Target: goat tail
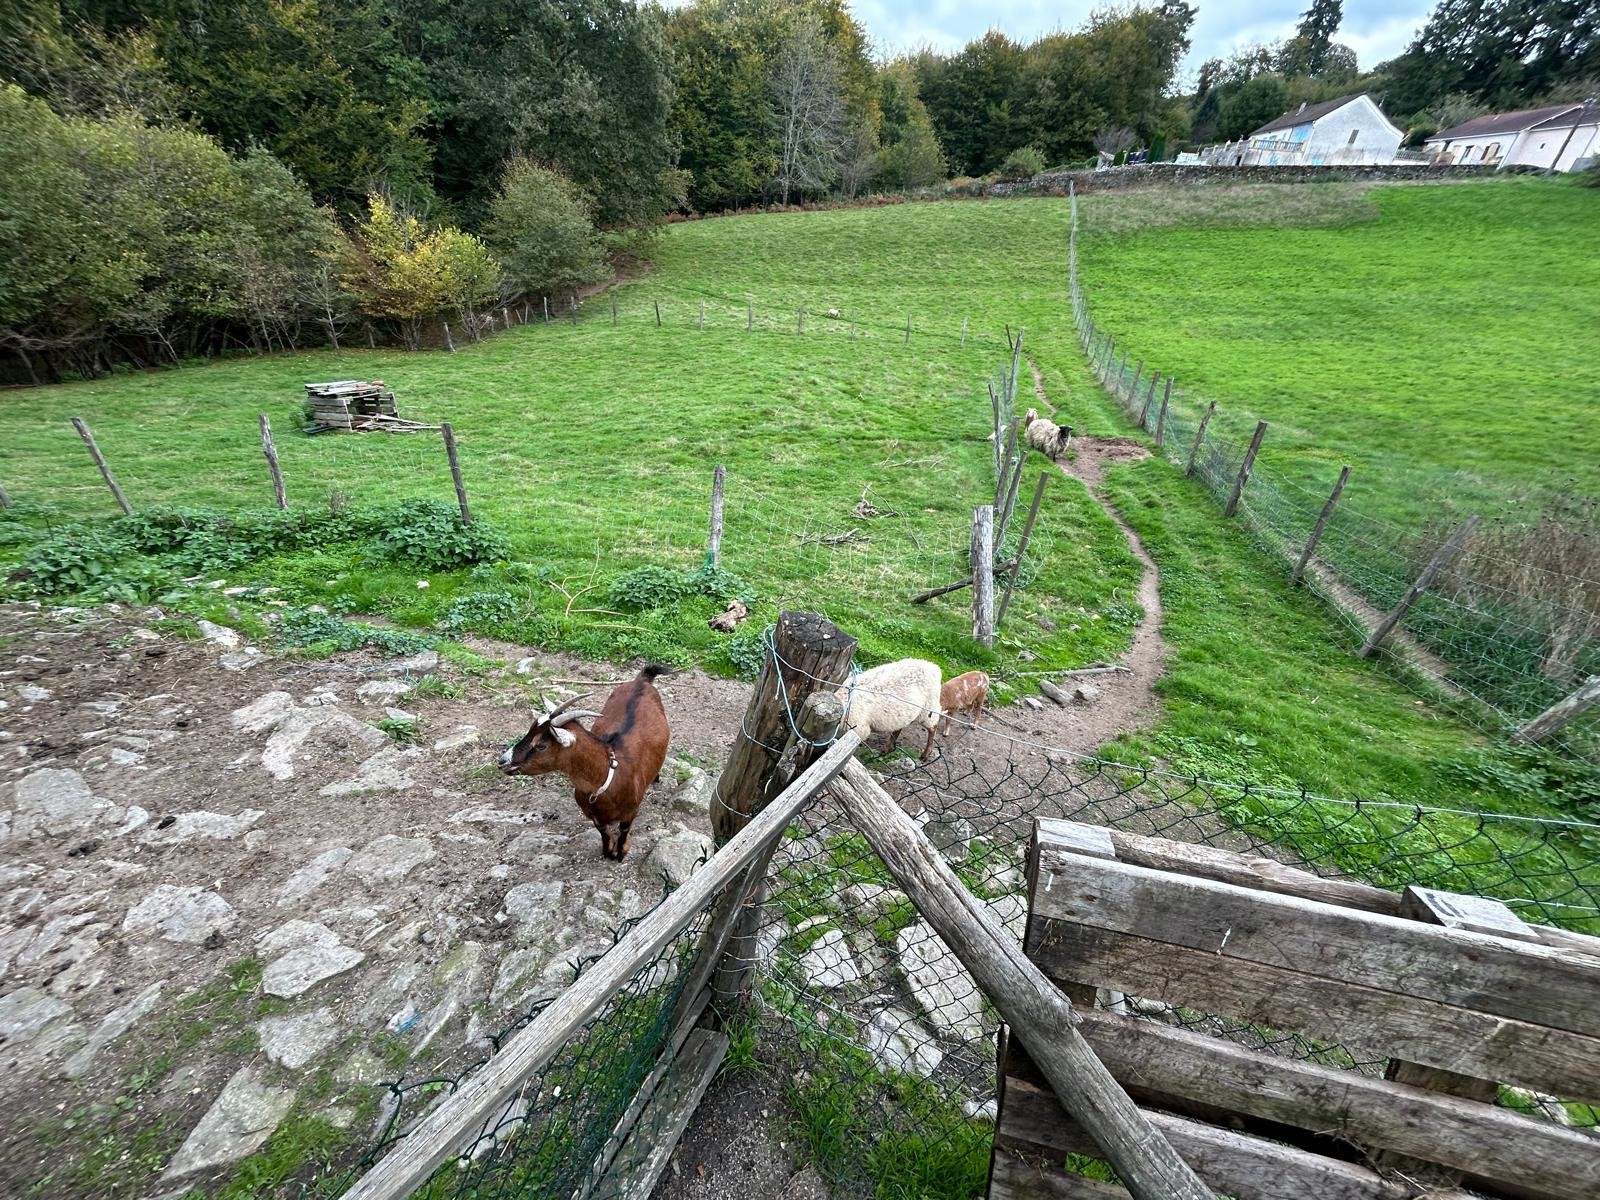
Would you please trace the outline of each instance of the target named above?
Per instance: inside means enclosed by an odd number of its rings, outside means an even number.
[[[674,674],[677,670],[670,666],[654,663],[650,663],[641,668],[637,678],[649,682],[660,676]]]

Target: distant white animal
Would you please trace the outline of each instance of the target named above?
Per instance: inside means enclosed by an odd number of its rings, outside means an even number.
[[[836,697],[846,706],[845,725],[864,741],[873,733],[890,733],[889,748],[895,749],[901,731],[918,724],[927,727],[927,741],[921,757],[925,761],[932,753],[935,730],[941,718],[941,670],[937,664],[920,659],[903,659],[864,671],[848,686],[837,690]]]

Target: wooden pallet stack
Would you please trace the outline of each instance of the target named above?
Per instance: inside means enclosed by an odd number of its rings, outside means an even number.
[[[308,432],[322,432],[330,430],[399,432],[438,429],[439,426],[403,419],[398,413],[395,395],[382,381],[345,380],[305,384],[309,422]]]

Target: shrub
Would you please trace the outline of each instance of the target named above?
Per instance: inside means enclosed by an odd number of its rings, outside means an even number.
[[[694,589],[687,574],[663,567],[647,566],[628,571],[614,580],[608,591],[608,601],[617,608],[636,609],[652,609],[668,606],[693,593]]]
[[[462,524],[457,508],[447,502],[432,500],[412,500],[385,507],[373,514],[368,523],[373,530],[373,540],[387,557],[428,571],[452,569],[509,557],[511,548],[508,538],[497,527],[479,520],[470,526]]]
[[[99,582],[115,570],[117,563],[128,555],[132,548],[127,538],[114,530],[100,527],[80,526],[69,528],[33,546],[23,557],[21,571],[30,587],[40,595],[54,595],[82,591]]]
[[[1001,180],[1019,180],[1033,177],[1046,169],[1046,161],[1041,151],[1032,146],[1024,146],[1012,152],[1002,164],[999,173]]]
[[[609,275],[600,238],[592,223],[586,199],[565,175],[519,156],[508,161],[501,185],[491,204],[485,235],[515,289],[541,294],[570,291],[605,278]]]
[[[330,614],[309,609],[287,610],[276,626],[276,640],[281,645],[293,648],[323,647],[330,651],[372,648],[391,654],[412,654],[431,647],[433,640],[417,634],[345,621]]]
[[[443,614],[435,624],[445,632],[486,631],[517,618],[520,606],[517,597],[507,592],[484,591],[461,594],[453,598]]]

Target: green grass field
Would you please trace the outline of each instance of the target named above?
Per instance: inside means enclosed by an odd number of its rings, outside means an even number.
[[[1600,392],[1594,361],[1600,290],[1594,247],[1600,243],[1600,194],[1564,181],[1509,179],[1487,183],[1371,189],[1329,184],[1324,205],[1266,223],[1243,224],[1226,212],[1186,213],[1180,228],[1158,219],[1154,228],[1129,224],[1122,198],[1087,197],[1082,211],[1081,274],[1097,323],[1114,332],[1132,357],[1175,377],[1190,412],[1218,402],[1214,428],[1244,438],[1258,417],[1271,422],[1261,465],[1325,496],[1343,463],[1353,465],[1346,505],[1412,529],[1445,507],[1494,515],[1517,509],[1527,497],[1600,494],[1600,456],[1591,426]]]
[[[351,544],[267,559],[229,580],[279,586],[283,598],[428,627],[462,595],[496,589],[517,608],[484,632],[614,659],[645,655],[732,672],[750,664],[754,633],[783,606],[819,607],[860,638],[869,662],[910,653],[937,659],[950,671],[982,665],[1002,676],[1115,656],[1127,644],[1137,566],[1107,516],[1070,480],[1052,482],[1035,545],[1037,574],[1022,591],[992,655],[973,646],[962,596],[911,607],[910,593],[963,575],[970,507],[992,497],[986,382],[1005,358],[1004,326],[1020,327],[1063,419],[1094,433],[1127,431],[1079,355],[1065,296],[1066,201],[1033,198],[713,220],[669,227],[653,272],[617,290],[617,324],[606,296],[589,301],[580,322],[519,327],[456,353],[324,352],[248,359],[5,394],[0,477],[14,498],[48,506],[48,519],[112,512],[111,502],[67,420],[87,416],[135,505],[262,506],[271,496],[254,429],[257,412],[273,417],[292,504],[320,508],[334,488],[361,502],[452,494],[437,436],[298,435],[300,385],[315,378],[385,378],[407,415],[454,422],[475,511],[509,530],[521,568],[418,574]],[[1217,527],[1209,499],[1153,462],[1120,472],[1118,487],[1168,578],[1168,636],[1178,655],[1162,688],[1170,716],[1135,746],[1188,770],[1229,769],[1329,793],[1546,812],[1535,791],[1463,769],[1485,752],[1477,735],[1418,701],[1379,666],[1356,663],[1329,647],[1327,618],[1285,590],[1240,535]],[[1097,196],[1084,204],[1089,226],[1167,229],[1167,237],[1358,238],[1389,205],[1549,204],[1568,213],[1573,192],[1537,186],[1407,189],[1369,194],[1351,185]],[[725,566],[749,582],[758,603],[738,645],[704,627],[716,602],[701,595],[643,612],[614,607],[606,589],[622,572],[645,564],[688,570],[702,563],[711,466],[729,466]],[[872,502],[901,516],[855,521],[850,512],[866,487]],[[1292,235],[1255,226],[1283,218],[1307,224]],[[190,606],[216,605],[216,593],[198,588]],[[821,539],[856,528],[857,540],[834,546]]]

